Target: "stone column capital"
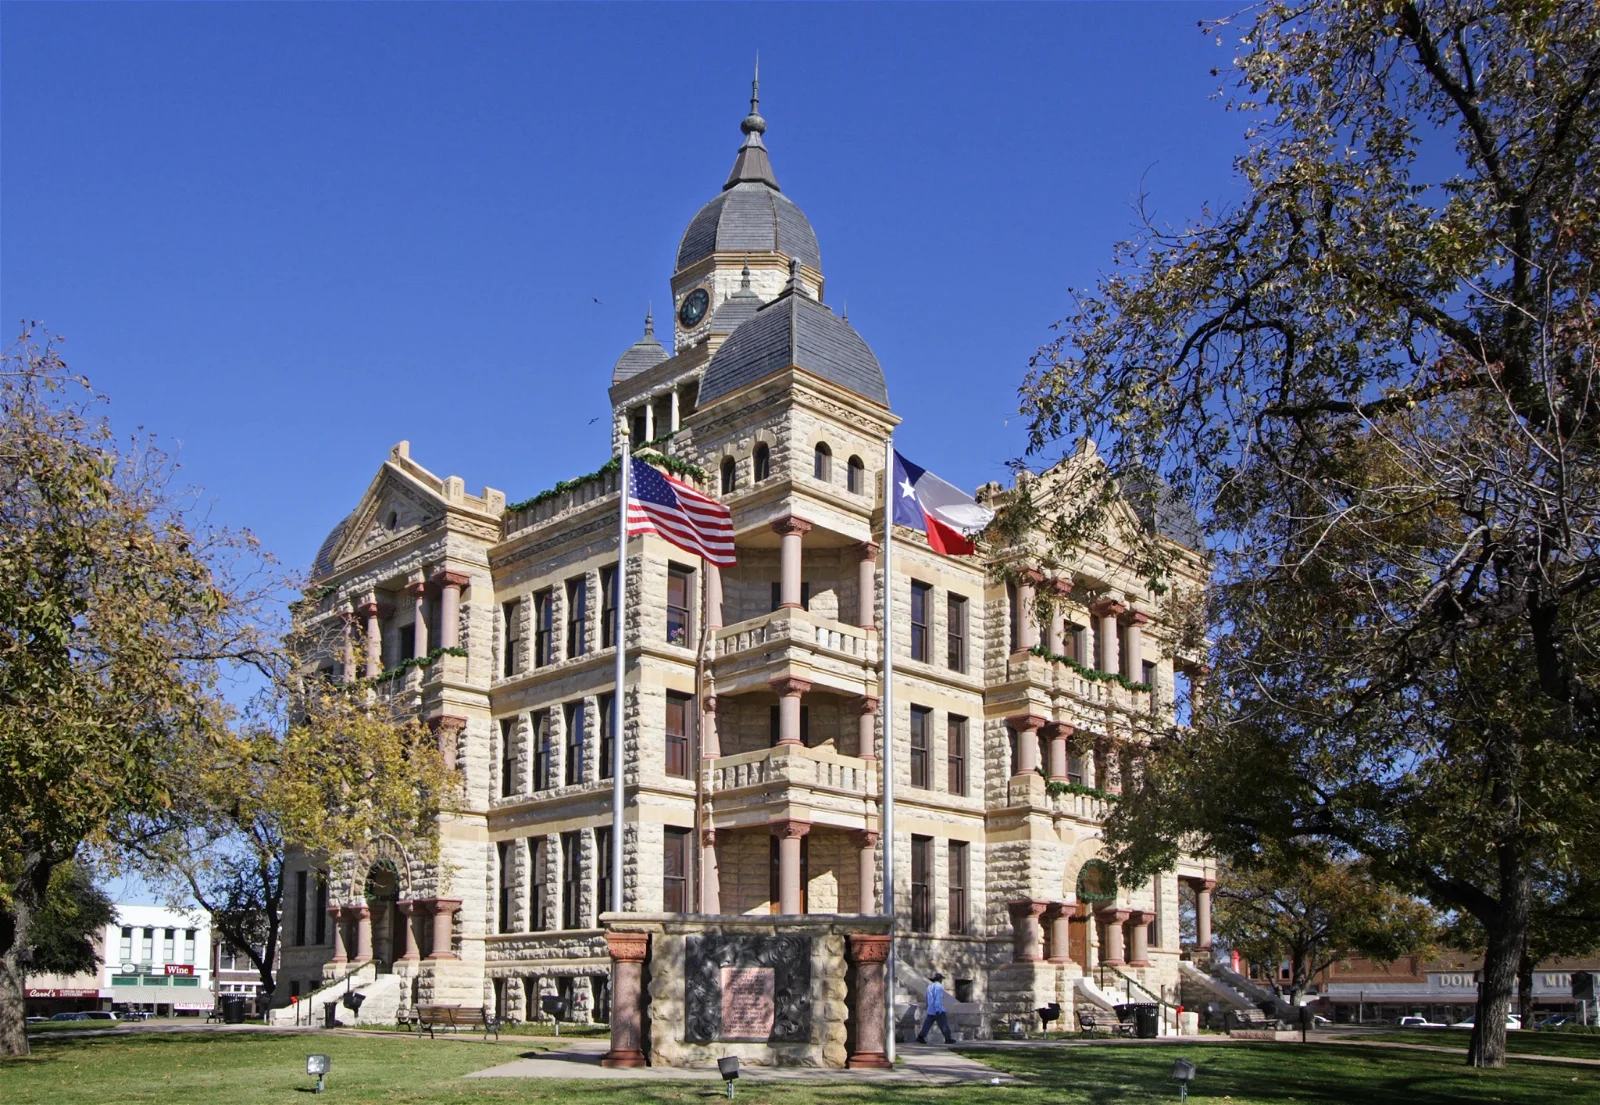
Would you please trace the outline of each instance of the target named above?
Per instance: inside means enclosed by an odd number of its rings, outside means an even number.
[[[369,906],[363,904],[361,905],[352,905],[344,907],[345,915],[349,918],[358,920],[370,918],[371,914],[371,910]]]
[[[614,961],[626,963],[641,963],[647,958],[649,947],[649,933],[607,932],[605,937],[609,955]]]
[[[881,835],[877,830],[858,830],[852,834],[854,842],[859,850],[868,850],[875,848],[880,843]]]
[[[1030,714],[1020,714],[1011,716],[1005,719],[1006,724],[1020,732],[1036,732],[1050,723],[1050,719],[1042,716]]]
[[[1018,575],[1020,580],[1035,588],[1045,582],[1046,578],[1045,573],[1038,568],[1028,567],[1019,570]]]
[[[706,712],[713,714],[717,713],[718,707],[718,697],[714,694],[708,694],[703,696],[702,703]]]
[[[1041,900],[1023,899],[1008,902],[1007,907],[1014,924],[1019,924],[1030,918],[1038,918],[1042,916],[1052,903]]]
[[[470,576],[464,573],[452,569],[440,568],[434,571],[431,578],[434,583],[441,587],[448,587],[465,588],[470,584]]]
[[[891,939],[888,934],[865,933],[851,933],[847,935],[849,954],[852,961],[859,964],[887,962]]]
[[[714,827],[705,827],[700,830],[700,840],[703,847],[713,847],[716,842],[716,831]]]
[[[1071,723],[1056,721],[1051,721],[1040,727],[1040,732],[1049,739],[1070,739],[1076,731],[1076,727]]]
[[[1129,919],[1133,911],[1127,908],[1121,908],[1112,906],[1100,910],[1097,915],[1100,920],[1106,923],[1121,924]]]
[[[869,696],[863,696],[856,704],[857,712],[862,715],[873,715],[877,713],[881,701],[877,697]]]
[[[1156,913],[1149,910],[1131,909],[1127,911],[1128,915],[1128,920],[1136,924],[1148,924],[1152,922],[1156,919]]]
[[[358,616],[365,618],[370,618],[380,616],[381,610],[380,604],[374,599],[369,599],[356,605],[355,612]]]
[[[399,900],[396,904],[400,911],[408,917],[416,915],[419,911],[419,903],[414,900]]]
[[[1070,916],[1075,907],[1072,903],[1052,902],[1047,904],[1042,916],[1043,921],[1050,922],[1062,917]]]
[[[429,899],[415,899],[415,906],[429,910],[436,916],[451,916],[462,907],[462,900],[455,899],[431,898]]]
[[[808,834],[812,826],[811,821],[802,819],[790,818],[769,823],[770,832],[781,839],[799,839]]]
[[[867,541],[857,544],[856,549],[862,561],[875,562],[881,550],[880,544],[873,541]]]
[[[790,516],[771,522],[771,529],[781,536],[802,536],[810,531],[813,527],[811,523],[795,516]]]
[[[1122,616],[1122,623],[1131,627],[1142,627],[1150,623],[1150,618],[1146,613],[1135,610],[1131,610]]]
[[[426,580],[414,580],[407,583],[404,588],[406,592],[416,598],[421,598],[425,596],[429,585]]]
[[[1046,584],[1048,591],[1057,598],[1064,599],[1070,595],[1074,585],[1072,579],[1059,577],[1051,577]]]
[[[329,905],[325,910],[329,917],[333,919],[337,922],[342,916],[345,907],[334,905]]]
[[[785,676],[771,680],[769,685],[781,697],[804,695],[812,689],[812,682],[802,678]]]
[[[458,734],[465,729],[468,719],[459,715],[439,714],[426,719],[426,724],[433,733]]]
[[[1108,597],[1099,599],[1090,604],[1089,610],[1098,617],[1118,617],[1126,611],[1126,605],[1114,599]]]

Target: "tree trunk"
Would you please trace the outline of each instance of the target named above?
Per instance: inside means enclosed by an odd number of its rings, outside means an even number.
[[[52,868],[36,853],[25,857],[22,875],[12,887],[12,899],[9,908],[0,908],[0,1055],[23,1056],[30,1053],[26,1030],[26,960],[33,921],[42,902]]]
[[[19,943],[14,943],[0,958],[0,1055],[13,1056],[24,1056],[30,1053],[26,1032],[25,1013],[25,972],[18,960]]]
[[[1533,977],[1535,964],[1527,949],[1526,942],[1519,960],[1518,975],[1518,1008],[1524,1027],[1531,1025],[1533,1018]]]
[[[1487,944],[1467,1062],[1472,1066],[1502,1068],[1506,1061],[1506,1022],[1526,939],[1531,902],[1531,884],[1517,846],[1507,844],[1499,847],[1500,889],[1497,906],[1489,916],[1479,918],[1486,930]]]

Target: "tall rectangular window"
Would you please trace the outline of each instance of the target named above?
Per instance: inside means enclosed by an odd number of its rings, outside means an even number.
[[[119,948],[119,962],[130,962],[133,958],[133,928],[125,925],[121,930]]]
[[[175,930],[171,928],[164,929],[162,944],[162,963],[175,963]]]
[[[613,892],[612,871],[612,831],[610,825],[595,828],[596,896],[596,913],[607,912],[613,909],[612,896]]]
[[[533,764],[533,789],[537,791],[547,789],[551,787],[550,768],[551,755],[550,738],[550,714],[548,710],[533,713],[530,717],[534,757]]]
[[[511,842],[499,842],[497,847],[498,859],[498,933],[508,933],[513,931],[513,882]]]
[[[416,654],[415,645],[416,637],[414,624],[409,624],[398,628],[396,632],[398,652],[397,659],[402,662],[414,658]]]
[[[316,874],[316,903],[314,915],[315,921],[315,943],[319,946],[326,944],[328,940],[327,924],[328,920],[328,881],[326,872],[318,870]]]
[[[518,669],[519,654],[521,631],[520,600],[514,600],[503,604],[502,609],[505,645],[503,660],[503,676],[512,677]]]
[[[545,887],[543,866],[540,862],[545,843],[542,837],[532,836],[527,839],[527,869],[529,873],[530,892],[529,897],[529,931],[543,931],[545,927],[544,891]]]
[[[666,732],[665,767],[667,776],[686,778],[690,777],[690,740],[694,722],[691,696],[670,692],[667,696],[665,728]]]
[[[580,833],[576,831],[561,833],[562,891],[562,929],[577,929],[583,927],[581,895],[582,890],[581,845]]]
[[[967,671],[967,620],[968,602],[965,597],[952,594],[947,596],[947,665],[950,670],[962,673]]]
[[[663,908],[665,912],[674,913],[690,912],[688,890],[690,863],[689,850],[689,829],[667,827],[664,832],[663,875]]]
[[[565,738],[565,784],[572,785],[583,782],[583,759],[586,717],[585,702],[581,700],[564,705]]]
[[[949,844],[948,898],[949,916],[949,931],[951,935],[965,935],[969,929],[967,897],[969,874],[969,846],[967,842],[951,840]]]
[[[667,643],[683,647],[693,647],[692,622],[693,570],[673,564],[669,566],[667,596]]]
[[[510,796],[516,793],[516,756],[515,739],[516,717],[501,719],[500,726],[500,768],[501,778],[500,793],[502,797]]]
[[[967,719],[950,713],[947,717],[947,792],[953,795],[964,796],[968,793],[967,774]]]
[[[931,585],[912,580],[910,596],[910,653],[911,659],[922,662],[929,662],[929,624],[931,620]]]
[[[142,929],[140,947],[140,962],[147,964],[153,962],[154,930],[151,926]]]
[[[535,667],[543,667],[553,662],[553,591],[547,588],[536,593],[533,597],[534,605]]]
[[[566,626],[566,655],[568,659],[584,655],[587,651],[587,624],[588,596],[587,577],[581,576],[566,582],[567,621]]]
[[[598,697],[597,702],[599,736],[598,765],[598,778],[609,779],[613,777],[615,718],[615,698],[613,694],[603,694]]]
[[[618,571],[615,565],[600,568],[601,602],[602,600],[600,635],[602,649],[615,646]]]
[[[927,707],[911,706],[910,711],[910,782],[913,787],[927,789],[930,785],[929,765],[931,734],[931,712]]]
[[[931,933],[933,928],[932,884],[933,880],[933,838],[925,836],[913,835],[911,839],[912,863],[912,874],[911,929],[920,933]]]
[[[307,915],[310,904],[308,897],[308,874],[305,870],[296,871],[295,880],[295,887],[297,907],[296,911],[295,944],[303,947],[307,942]]]

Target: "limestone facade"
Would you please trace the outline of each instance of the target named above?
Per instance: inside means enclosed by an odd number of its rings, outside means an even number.
[[[1100,849],[1100,824],[1149,732],[1171,722],[1197,658],[1178,652],[1159,600],[1112,542],[1088,548],[1071,568],[1047,571],[1029,546],[972,557],[939,556],[919,532],[895,530],[892,580],[883,577],[884,454],[898,417],[798,343],[778,369],[701,403],[700,387],[729,337],[711,320],[743,286],[769,305],[787,296],[821,297],[822,273],[777,251],[719,248],[673,273],[675,352],[612,384],[614,451],[625,436],[701,469],[700,487],[731,507],[739,564],[721,572],[652,535],[629,539],[623,557],[624,912],[880,914],[883,741],[893,739],[897,799],[893,921],[900,1001],[915,1000],[934,968],[988,1032],[1054,1000],[1069,1009],[1099,992],[1177,994],[1181,904],[1213,877],[1210,861],[1187,857],[1173,873],[1098,901],[1079,896]],[[440,862],[417,864],[392,842],[356,842],[345,857],[289,857],[284,915],[323,910],[322,941],[284,946],[279,1005],[368,960],[409,980],[408,998],[489,1005],[510,1019],[544,1018],[540,998],[557,997],[575,1020],[607,1016],[611,962],[600,915],[608,911],[612,781],[609,776],[619,493],[616,467],[510,510],[503,493],[428,472],[400,442],[318,556],[316,621],[330,632],[377,643],[378,667],[348,670],[353,652],[333,643],[319,665],[336,678],[393,672],[377,689],[429,719],[462,778],[465,804],[442,821]],[[882,646],[886,611],[894,620],[893,718],[883,717]],[[1174,584],[1201,583],[1204,557],[1174,543]],[[1098,463],[1088,450],[1035,480],[1045,492],[1075,465]],[[681,312],[698,289],[710,306],[691,326]],[[295,898],[298,869],[319,897]],[[977,496],[996,502],[1012,492],[990,484]],[[825,952],[842,962],[842,935]]]

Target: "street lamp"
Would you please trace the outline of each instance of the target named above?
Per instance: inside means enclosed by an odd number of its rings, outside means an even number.
[[[319,1094],[324,1091],[324,1077],[331,1069],[331,1058],[325,1054],[312,1054],[307,1057],[307,1074],[317,1076],[317,1083],[313,1092]]]
[[[739,1076],[739,1061],[737,1057],[730,1056],[717,1059],[718,1070],[725,1081],[727,1098],[731,1100],[734,1096],[734,1082]]]

